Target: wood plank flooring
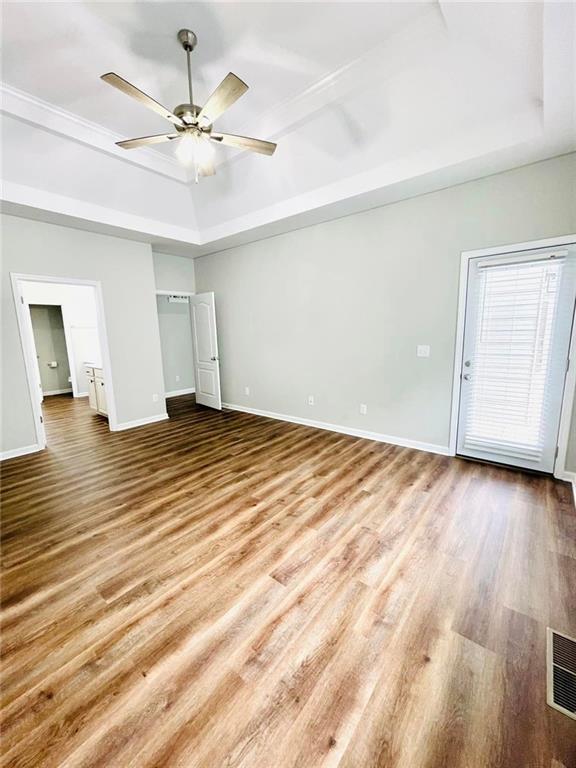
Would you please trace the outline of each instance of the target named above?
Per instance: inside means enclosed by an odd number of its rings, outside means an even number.
[[[545,706],[545,626],[576,636],[576,517],[569,485],[545,478],[415,451],[233,412],[220,413],[196,406],[192,396],[169,400],[171,420],[123,433],[110,433],[104,420],[90,413],[85,400],[51,397],[45,405],[49,451],[3,463],[3,579],[2,766],[18,767],[325,768],[576,768],[576,722]]]

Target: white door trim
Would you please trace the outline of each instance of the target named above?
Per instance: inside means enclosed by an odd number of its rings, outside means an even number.
[[[466,302],[468,287],[469,263],[472,258],[551,248],[576,244],[576,233],[563,236],[494,247],[461,252],[460,274],[453,376],[449,450],[452,456],[456,455],[457,435],[460,401],[460,376],[463,358]],[[566,470],[565,465],[568,442],[568,437],[576,384],[576,322],[572,328],[570,347],[570,357],[571,363],[565,381],[558,438],[558,455],[555,463],[554,476],[560,479],[566,479]]]
[[[34,350],[32,342],[32,330],[29,312],[25,311],[26,305],[23,299],[21,283],[29,281],[72,285],[91,286],[95,289],[98,331],[101,346],[103,370],[107,385],[108,417],[110,431],[114,431],[118,423],[115,402],[112,369],[105,318],[101,282],[97,281],[66,277],[28,274],[11,272],[10,275],[15,306],[29,390],[33,411],[38,445],[42,449],[46,447],[46,439],[40,402],[36,390],[36,380]]]
[[[186,291],[178,290],[161,290],[157,289],[155,292],[156,295],[177,296],[188,296],[188,297],[196,295],[195,292]]]

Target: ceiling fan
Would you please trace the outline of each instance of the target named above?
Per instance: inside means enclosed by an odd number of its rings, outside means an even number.
[[[102,75],[101,79],[142,104],[171,122],[175,128],[175,132],[130,139],[117,142],[118,146],[127,150],[149,145],[177,140],[176,156],[186,166],[194,166],[196,183],[199,176],[214,175],[213,148],[211,142],[248,150],[267,155],[273,155],[277,145],[272,142],[213,131],[213,122],[248,90],[248,86],[238,77],[232,73],[228,74],[208,99],[203,107],[195,106],[193,96],[190,56],[197,43],[197,37],[191,30],[183,29],[178,32],[178,39],[187,55],[188,87],[189,101],[175,107],[172,112],[123,78],[112,72]]]

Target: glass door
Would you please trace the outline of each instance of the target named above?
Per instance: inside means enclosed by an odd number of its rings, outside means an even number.
[[[576,287],[575,250],[571,248],[470,259],[469,268],[461,382],[457,454],[547,472],[553,472],[574,311]]]

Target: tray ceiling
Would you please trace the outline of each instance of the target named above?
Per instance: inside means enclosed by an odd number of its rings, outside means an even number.
[[[573,4],[503,3],[170,3],[50,3],[5,3],[3,11],[3,94],[4,197],[10,210],[49,212],[124,231],[191,256],[245,239],[253,239],[574,149],[575,10]],[[229,70],[248,82],[250,90],[218,123],[220,130],[272,139],[280,144],[273,159],[218,147],[217,175],[195,185],[174,158],[172,146],[126,152],[115,147],[115,140],[164,131],[163,121],[99,81],[102,73],[113,69],[171,108],[186,99],[185,58],[175,39],[178,28],[189,26],[200,38],[192,59],[196,101],[200,104]]]

